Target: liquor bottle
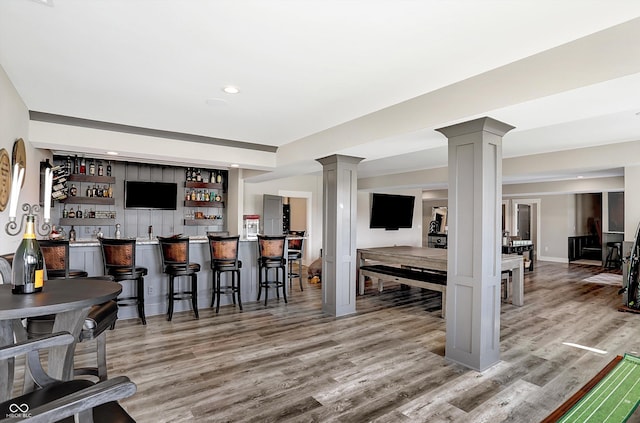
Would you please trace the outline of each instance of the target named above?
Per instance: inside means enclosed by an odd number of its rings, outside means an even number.
[[[90,186],[88,186],[86,192],[86,196],[88,197],[92,197],[93,195],[93,191]]]
[[[101,160],[98,164],[97,171],[98,176],[103,176],[104,174],[104,166],[102,161]]]
[[[25,232],[21,243],[15,253],[12,265],[12,294],[27,294],[42,291],[44,280],[44,262],[42,253],[36,240],[35,231],[35,217],[32,215],[27,215],[27,220]]]
[[[188,166],[186,169],[185,177],[187,182],[190,182],[191,180],[191,170]]]
[[[72,172],[72,162],[70,156],[67,156],[66,163],[66,168],[67,174],[71,174]]]
[[[81,210],[79,207],[76,213],[76,218],[81,219],[83,216],[82,208]]]
[[[69,191],[71,196],[77,196],[77,187],[73,184],[72,184]]]
[[[217,172],[216,179],[216,183],[222,183],[222,171],[218,171],[220,172]]]
[[[66,206],[63,207],[62,216],[64,218],[68,218],[68,209],[67,211]]]
[[[75,212],[73,207],[69,210],[68,214],[68,218],[75,218],[76,216]]]
[[[79,172],[80,167],[79,160],[77,155],[75,155],[73,171],[74,174],[78,174]]]
[[[109,185],[108,190],[108,198],[113,198],[113,189],[111,185]]]
[[[107,175],[108,176],[112,176],[112,170],[111,161],[109,161],[107,165],[106,171]]]
[[[198,169],[196,175],[196,181],[198,182],[202,182],[202,178],[201,171],[202,170]]]
[[[72,224],[69,234],[69,240],[71,241],[75,241],[76,239],[76,232],[73,225]]]
[[[89,175],[94,176],[95,176],[96,170],[96,168],[95,161],[92,159],[89,165]]]
[[[85,173],[86,175],[86,162],[84,156],[81,160],[80,165],[80,171],[79,173],[84,175]]]
[[[120,229],[121,225],[119,223],[115,225],[116,227],[115,233],[115,237],[116,239],[120,239],[121,237],[121,233]]]

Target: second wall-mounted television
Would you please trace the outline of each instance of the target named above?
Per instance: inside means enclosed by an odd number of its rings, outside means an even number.
[[[177,183],[159,182],[129,181],[125,181],[125,209],[147,209],[170,210],[176,210],[177,206]]]
[[[380,228],[388,230],[396,230],[402,228],[412,228],[415,197],[413,196],[374,193],[373,193],[371,197],[371,205],[370,228]]]

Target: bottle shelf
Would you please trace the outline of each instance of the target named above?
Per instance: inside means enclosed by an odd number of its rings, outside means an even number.
[[[185,187],[188,188],[199,188],[218,189],[222,189],[224,184],[220,183],[206,183],[202,182],[186,181],[185,183]]]
[[[114,184],[116,181],[115,177],[109,176],[96,176],[80,174],[71,174],[67,177],[69,181],[78,182],[100,183],[103,184]]]
[[[103,197],[68,196],[66,199],[57,200],[62,203],[71,204],[78,204],[111,205],[115,205],[115,198]]]
[[[59,225],[66,226],[72,226],[70,225],[79,226],[111,226],[115,225],[115,219],[109,218],[61,218],[59,221]]]
[[[223,225],[223,219],[192,219],[186,220],[185,218],[184,222],[184,226],[219,226]]]
[[[224,208],[224,202],[211,201],[207,202],[208,201],[184,201],[184,206],[187,207],[207,207],[220,208]]]

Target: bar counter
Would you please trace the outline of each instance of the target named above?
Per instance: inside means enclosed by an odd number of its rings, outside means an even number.
[[[148,268],[148,274],[145,278],[145,311],[147,316],[164,315],[167,311],[167,299],[168,277],[162,271],[162,262],[157,237],[152,239],[146,238],[138,238],[136,250],[136,265]],[[209,308],[211,303],[212,277],[211,262],[207,236],[195,236],[190,238],[190,261],[201,264],[201,270],[198,274],[198,301],[199,309]],[[104,274],[102,254],[99,241],[95,239],[80,239],[70,242],[70,269],[85,269],[90,276],[99,276]],[[241,277],[241,295],[243,303],[255,302],[257,297],[257,241],[240,238],[239,246],[239,258],[242,262]],[[123,319],[137,318],[135,307],[120,307],[118,318]],[[174,313],[182,311],[191,310],[191,302],[186,300],[174,302]],[[176,278],[176,291],[188,289],[189,279],[185,277]],[[130,296],[133,292],[133,283],[124,282],[121,296]],[[231,303],[231,295],[221,295],[221,306]],[[225,283],[226,277],[231,275],[222,275],[222,282]],[[188,318],[194,318],[191,313]]]

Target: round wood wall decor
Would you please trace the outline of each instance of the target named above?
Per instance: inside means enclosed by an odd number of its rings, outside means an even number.
[[[13,148],[12,157],[12,167],[17,163],[19,163],[21,167],[25,169],[26,174],[26,154],[25,145],[23,140],[24,139],[20,138],[15,141]],[[26,178],[24,178],[21,187],[23,187]]]
[[[0,151],[0,211],[4,211],[7,206],[10,194],[11,184],[11,163],[9,155],[6,149],[2,148]]]

